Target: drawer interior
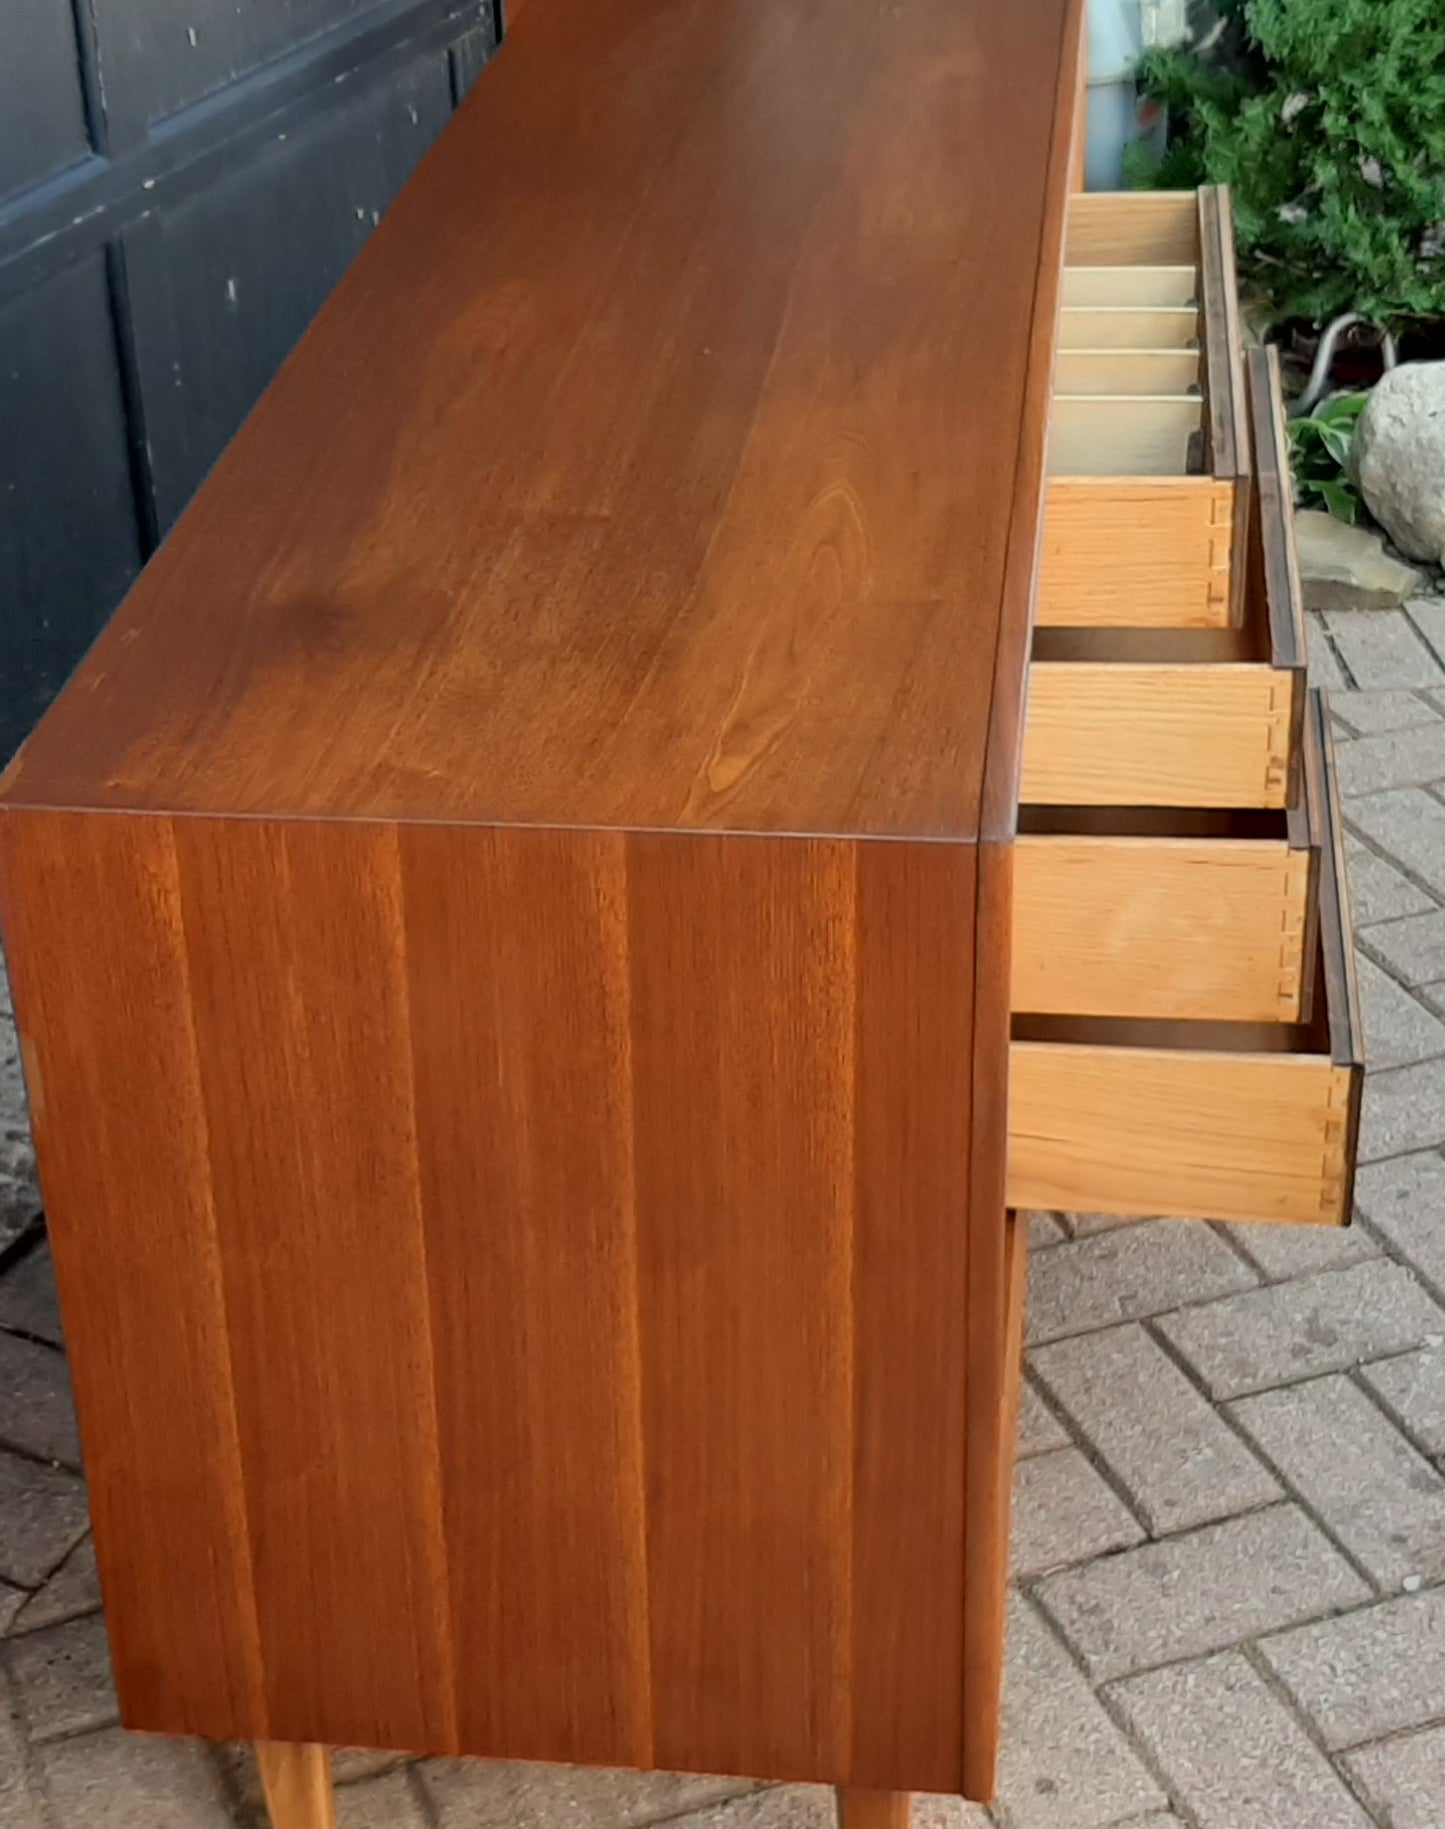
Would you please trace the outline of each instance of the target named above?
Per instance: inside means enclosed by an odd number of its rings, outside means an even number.
[[[1055,383],[1059,394],[1071,396],[1090,395],[1118,396],[1122,395],[1175,396],[1197,392],[1201,385],[1201,359],[1197,349],[1097,349],[1061,350],[1056,362]]]
[[[1227,197],[1215,186],[1197,192],[1086,194],[1071,200],[1048,463],[1051,478],[1235,476],[1247,441],[1242,432],[1238,310]]]
[[[1359,1015],[1327,730],[1320,698],[1313,694],[1306,721],[1305,764],[1312,848],[1317,859],[1306,957],[1312,990],[1301,1022],[1136,1019],[1083,1014],[1019,1013],[1014,1019],[1010,1064],[1008,1200],[1018,1207],[1304,1223],[1345,1223],[1349,1216],[1362,1070]]]
[[[1063,274],[1062,303],[1068,307],[1198,307],[1199,269],[1192,256],[1185,265],[1166,265],[1067,266]]]
[[[1050,477],[1120,476],[1125,478],[1201,475],[1204,468],[1204,403],[1200,396],[1055,395],[1052,409],[1047,464]]]
[[[1195,191],[1159,192],[1086,192],[1070,199],[1065,258],[1067,267],[1131,265],[1194,265],[1199,257],[1199,225],[1197,195]]]
[[[1149,353],[1197,350],[1199,346],[1199,313],[1195,307],[1142,308],[1117,306],[1099,307],[1065,306],[1060,315],[1059,351],[1094,352],[1120,350]]]

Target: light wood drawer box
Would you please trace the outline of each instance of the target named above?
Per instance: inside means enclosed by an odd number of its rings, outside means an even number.
[[[1014,1013],[1178,1020],[1297,1022],[1305,1007],[1316,871],[1310,835],[1283,813],[1141,814],[1126,810],[1111,816],[1024,809],[1014,855],[1014,933],[1010,1004]]]
[[[1242,621],[1230,629],[1041,627],[1035,635],[1025,723],[1021,795],[1025,802],[1062,805],[1282,808],[1294,802],[1305,691],[1306,650],[1277,359],[1272,349],[1252,349],[1247,356],[1247,387],[1253,447],[1252,508],[1244,544]],[[1123,543],[1115,570],[1127,570],[1129,546]]]
[[[1306,799],[1318,858],[1316,920],[1309,924],[1315,983],[1302,1023],[1164,1023],[1016,1016],[1010,1057],[1008,1199],[1012,1207],[1303,1223],[1345,1223],[1349,1219],[1362,1073],[1359,1020],[1327,729],[1319,698],[1312,694],[1305,725]]]
[[[1036,615],[1038,625],[1224,627],[1238,620],[1240,584],[1231,560],[1246,518],[1248,450],[1232,228],[1227,192],[1213,185],[1194,193],[1085,194],[1072,199],[1048,456],[1048,478]]]

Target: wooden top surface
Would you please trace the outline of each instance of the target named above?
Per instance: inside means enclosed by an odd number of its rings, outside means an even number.
[[[0,803],[194,812],[973,838],[1010,830],[1074,78],[1077,0],[535,0],[3,782]]]

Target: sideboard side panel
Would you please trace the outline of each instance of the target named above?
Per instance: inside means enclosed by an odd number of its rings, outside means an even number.
[[[217,1737],[266,1735],[267,1724],[219,1239],[197,1045],[192,1020],[177,864],[168,820],[100,815],[10,812],[0,816],[0,888],[6,950],[80,1423],[97,1552],[123,1717],[132,1725]]]
[[[962,844],[334,822],[5,814],[6,919],[82,1423],[119,1689],[128,1722],[158,1729],[949,1792],[963,1786],[969,1371],[990,1349],[968,1341],[977,854]]]

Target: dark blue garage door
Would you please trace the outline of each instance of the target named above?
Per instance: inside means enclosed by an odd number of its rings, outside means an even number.
[[[493,0],[7,0],[0,4],[0,765],[27,732],[167,529],[494,47],[501,22]]]

